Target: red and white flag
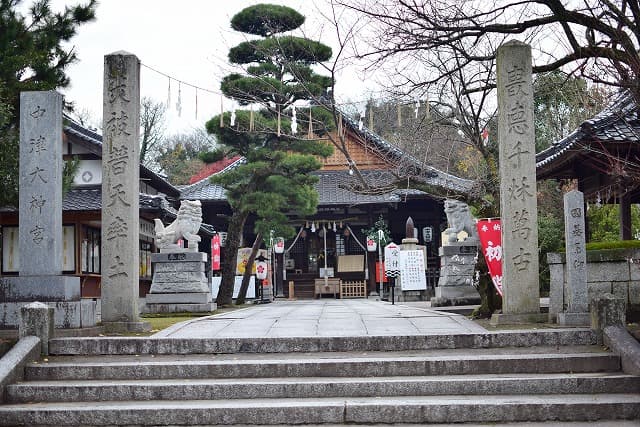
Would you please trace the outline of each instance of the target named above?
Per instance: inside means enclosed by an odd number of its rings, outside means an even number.
[[[478,220],[477,227],[481,244],[488,269],[494,285],[501,297],[503,295],[502,284],[502,256],[501,233],[501,224],[500,219],[494,219],[491,218]]]

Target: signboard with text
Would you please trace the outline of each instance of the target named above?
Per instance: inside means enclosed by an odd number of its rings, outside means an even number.
[[[424,257],[424,252],[421,250],[404,250],[399,253],[400,259],[400,281],[402,291],[426,290],[425,262]]]

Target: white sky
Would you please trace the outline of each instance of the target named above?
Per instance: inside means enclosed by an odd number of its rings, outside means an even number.
[[[79,60],[67,69],[72,84],[62,91],[68,100],[74,102],[78,110],[87,110],[97,122],[102,118],[102,88],[103,58],[105,54],[123,50],[137,55],[143,64],[183,81],[219,93],[220,78],[228,73],[227,54],[229,49],[243,40],[245,36],[230,29],[230,18],[245,7],[261,2],[253,0],[187,0],[180,2],[173,0],[102,0],[98,7],[96,21],[81,26],[70,44],[75,47]],[[178,82],[171,81],[171,101],[168,113],[168,133],[185,131],[200,126],[220,111],[220,96],[198,90],[198,118],[196,119],[196,104],[195,89],[181,85],[181,97],[182,115],[178,116],[176,105],[178,98]],[[304,34],[336,48],[334,32],[317,10],[329,8],[324,0],[270,0],[265,2],[288,5],[306,16]],[[337,99],[364,100],[368,89],[373,90],[372,83],[359,78],[355,68],[347,69],[339,76],[336,92]],[[141,95],[162,102],[168,102],[169,80],[143,66],[141,70]],[[52,0],[53,10],[59,10],[66,5],[77,4],[85,0]],[[229,111],[230,101],[225,100],[225,109]]]

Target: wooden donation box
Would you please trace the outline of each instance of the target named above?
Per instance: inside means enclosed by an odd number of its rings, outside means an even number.
[[[324,294],[333,294],[334,298],[340,297],[340,278],[327,278],[326,285],[324,278],[316,278],[314,284],[314,297],[320,297]]]

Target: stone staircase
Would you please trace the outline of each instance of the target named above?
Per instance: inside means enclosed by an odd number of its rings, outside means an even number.
[[[0,405],[0,425],[104,425],[327,424],[462,423],[619,420],[640,420],[640,378],[621,373],[620,358],[595,345],[590,330],[571,332],[550,332],[485,334],[450,336],[245,339],[106,338],[54,339],[48,344],[51,354],[46,360],[26,365],[24,381],[7,387],[4,405]]]

